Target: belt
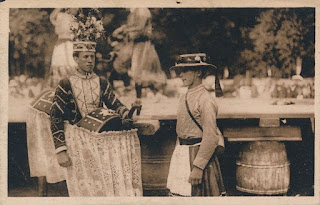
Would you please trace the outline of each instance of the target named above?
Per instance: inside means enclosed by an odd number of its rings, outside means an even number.
[[[201,142],[202,140],[202,138],[179,138],[181,137],[178,138],[179,140],[180,145],[193,145]]]

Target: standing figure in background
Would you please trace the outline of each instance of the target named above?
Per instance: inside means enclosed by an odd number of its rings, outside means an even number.
[[[176,146],[171,159],[169,173],[167,181],[167,186],[172,195],[185,196],[219,196],[225,194],[225,190],[217,155],[224,151],[224,139],[218,127],[216,122],[218,110],[218,106],[213,96],[207,91],[202,83],[202,79],[206,77],[209,70],[214,70],[216,74],[216,67],[207,63],[207,58],[205,54],[201,53],[181,55],[176,64],[171,69],[175,70],[177,74],[182,80],[184,86],[188,87],[187,93],[181,96],[179,100],[177,116],[177,133],[178,137]],[[221,96],[222,92],[216,82],[216,96]]]
[[[73,57],[73,45],[72,41],[73,39],[73,35],[71,29],[71,25],[75,22],[74,17],[77,13],[79,9],[73,8],[66,9],[62,8],[56,8],[50,15],[50,19],[51,23],[55,26],[55,32],[58,36],[58,39],[54,47],[51,64],[50,70],[46,78],[46,86],[53,88],[57,86],[60,80],[65,77],[69,76],[75,72],[77,65]]]
[[[153,44],[151,43],[152,31],[151,14],[148,8],[131,8],[127,19],[127,23],[119,28],[114,32],[118,33],[122,32],[128,36],[128,41],[133,44],[132,46],[131,73],[129,73],[133,79],[135,83],[137,101],[140,101],[142,96],[142,87],[149,87],[155,94],[165,85],[166,81],[166,76],[161,67],[160,61],[157,53]]]

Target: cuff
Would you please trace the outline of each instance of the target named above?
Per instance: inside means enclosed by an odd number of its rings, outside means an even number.
[[[126,116],[126,118],[129,113],[129,110],[125,110],[122,115],[123,119],[125,115]]]
[[[118,111],[118,112],[121,116],[122,118],[127,111],[129,112],[129,110],[124,106],[120,107],[120,109]]]
[[[60,153],[60,152],[68,150],[67,149],[67,147],[65,146],[61,146],[57,148],[56,147],[55,153],[56,151],[56,154]]]
[[[193,163],[193,165],[203,170],[204,170],[209,160],[199,157],[196,157]]]

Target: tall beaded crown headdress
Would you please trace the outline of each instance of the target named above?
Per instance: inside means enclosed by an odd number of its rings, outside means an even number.
[[[99,9],[81,9],[78,13],[74,18],[74,22],[71,26],[71,30],[73,34],[73,50],[74,52],[81,51],[90,51],[95,52],[96,50],[96,41],[100,39],[104,39],[105,37],[105,33],[104,28],[102,22],[102,15]]]

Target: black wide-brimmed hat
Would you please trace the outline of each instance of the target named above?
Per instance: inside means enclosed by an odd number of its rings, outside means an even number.
[[[204,53],[197,53],[193,54],[187,54],[179,55],[174,66],[171,67],[170,70],[176,70],[192,68],[198,68],[202,70],[202,69],[214,74],[215,76],[215,92],[217,97],[219,97],[223,96],[223,93],[220,84],[217,72],[217,67],[209,62],[209,57]]]
[[[169,69],[171,70],[175,70],[175,69],[191,67],[208,68],[215,70],[217,69],[217,67],[209,63],[208,64],[209,59],[206,55],[205,53],[196,53],[194,54],[187,54],[179,55],[179,56],[176,61],[175,66],[173,66]]]

